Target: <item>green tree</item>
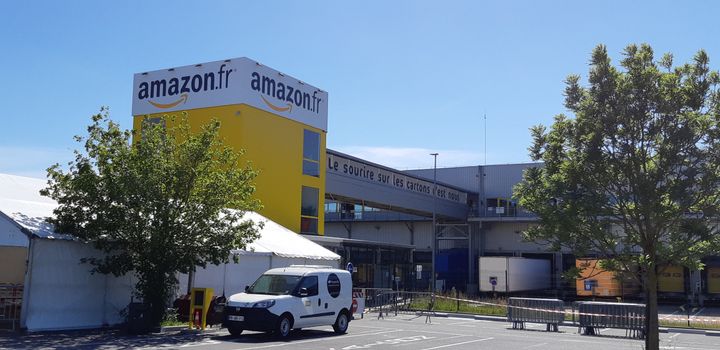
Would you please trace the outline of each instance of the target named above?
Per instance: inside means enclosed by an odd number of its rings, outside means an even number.
[[[218,135],[220,122],[214,121],[192,133],[185,118],[168,117],[143,120],[140,131],[121,130],[118,124],[110,120],[107,109],[103,108],[92,120],[86,137],[76,136],[76,140],[84,145],[84,152],[75,150],[75,157],[66,171],[56,164],[48,169],[48,187],[40,193],[59,202],[50,220],[58,232],[67,233],[91,243],[105,254],[103,259],[87,258],[81,260],[93,266],[91,271],[118,276],[133,272],[137,279],[135,294],[150,305],[152,324],[159,324],[177,285],[177,273],[188,273],[196,267],[227,262],[231,249],[243,247],[258,236],[257,224],[241,218],[246,210],[258,210],[260,203],[253,198],[255,171],[248,166],[240,164],[240,154],[223,144]]]
[[[702,268],[701,258],[714,252],[720,240],[712,225],[717,223],[720,194],[720,95],[718,91],[718,72],[709,70],[709,60],[705,51],[699,51],[691,62],[673,68],[672,54],[665,54],[657,63],[650,45],[630,45],[625,49],[619,69],[612,65],[605,46],[600,45],[592,53],[587,87],[581,86],[579,75],[571,75],[566,79],[565,106],[574,116],[557,115],[550,130],[541,125],[532,128],[533,145],[528,149],[532,160],[545,162],[543,166],[526,170],[522,183],[516,185],[515,194],[521,205],[539,217],[539,224],[524,231],[525,239],[548,243],[554,249],[568,248],[580,256],[591,253],[607,259],[606,268],[618,271],[639,267],[639,278],[645,290],[647,305],[646,349],[658,349],[657,281],[658,271],[668,264],[678,264],[691,268]]]

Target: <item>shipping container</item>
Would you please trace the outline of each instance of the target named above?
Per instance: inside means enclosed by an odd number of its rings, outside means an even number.
[[[494,292],[507,293],[526,291],[551,289],[551,261],[543,259],[533,259],[517,257],[479,257],[479,288],[481,292]]]
[[[707,289],[708,294],[720,294],[720,267],[714,267],[707,267],[707,283],[706,281]]]
[[[576,267],[581,269],[580,276],[576,281],[576,291],[578,296],[617,297],[622,297],[634,294],[638,292],[639,286],[636,280],[631,276],[632,272],[621,274],[617,272],[608,271],[602,268],[601,260],[595,259],[576,259]]]
[[[685,293],[685,271],[684,267],[672,265],[658,268],[658,293]]]

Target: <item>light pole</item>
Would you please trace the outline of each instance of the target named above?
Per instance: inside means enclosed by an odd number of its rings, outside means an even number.
[[[431,291],[434,293],[436,289],[436,273],[435,260],[437,240],[436,239],[436,211],[437,185],[436,181],[437,161],[437,157],[439,153],[431,153],[430,155],[434,157],[433,180],[433,199],[432,222],[432,259],[431,274]]]

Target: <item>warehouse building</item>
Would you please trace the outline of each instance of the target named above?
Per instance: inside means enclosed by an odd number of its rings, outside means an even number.
[[[575,258],[567,254],[550,253],[541,245],[522,241],[520,233],[537,218],[518,207],[512,198],[512,187],[521,180],[523,169],[539,165],[533,163],[521,164],[478,166],[400,171],[327,149],[325,211],[325,236],[310,238],[335,251],[356,267],[355,284],[362,287],[413,289],[427,290],[431,283],[433,240],[433,213],[435,213],[436,289],[454,289],[474,293],[478,291],[478,258],[482,256],[510,256],[549,259],[553,272],[552,277],[555,289],[575,287],[563,285],[559,275],[566,266],[574,266]],[[350,169],[365,170],[362,175]],[[436,183],[438,196],[432,195]]]
[[[570,251],[552,252],[544,245],[523,240],[522,232],[539,220],[536,216],[519,206],[513,196],[513,187],[521,181],[525,168],[543,166],[539,163],[474,166],[400,171],[327,149],[325,211],[325,236],[309,237],[339,254],[345,262],[351,262],[357,267],[353,282],[360,287],[391,288],[426,290],[431,287],[433,239],[435,243],[436,289],[448,290],[454,288],[475,295],[484,281],[480,281],[479,257],[518,257],[543,260],[548,269],[549,289],[531,291],[533,295],[544,293],[565,298],[584,296],[642,298],[642,290],[636,282],[621,281],[609,273],[604,272],[595,277],[599,270],[596,260],[573,256]],[[663,300],[703,302],[707,300],[720,300],[720,257],[708,257],[703,260],[707,267],[701,271],[691,271],[678,266],[665,266],[659,277],[659,297]],[[566,270],[590,262],[594,271],[587,279],[567,280],[561,276]],[[437,186],[437,197],[424,190],[426,185],[434,188],[433,178]],[[437,219],[433,231],[433,212]]]

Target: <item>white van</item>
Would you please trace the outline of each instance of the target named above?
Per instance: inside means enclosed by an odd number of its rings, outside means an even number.
[[[332,325],[335,332],[341,334],[346,332],[351,318],[352,292],[352,280],[349,272],[326,266],[302,265],[293,265],[285,268],[276,268],[267,271],[242,293],[231,295],[226,303],[223,326],[234,336],[240,335],[243,330],[274,332],[281,338],[287,337],[292,329],[317,326]]]

